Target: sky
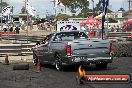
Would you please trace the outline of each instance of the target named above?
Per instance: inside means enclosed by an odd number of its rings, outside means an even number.
[[[46,16],[47,13],[52,14],[56,13],[55,12],[54,6],[53,2],[50,2],[54,0],[28,0],[31,6],[32,6],[36,9],[37,13],[37,16],[38,14],[41,18]],[[129,0],[108,0],[110,1],[110,5],[109,8],[113,10],[115,12],[119,10],[119,8],[123,7],[125,10],[128,10],[128,2],[127,1]],[[20,13],[22,6],[26,5],[24,3],[25,0],[2,0],[5,1],[14,7],[14,12],[12,13],[16,14]],[[95,4],[96,5],[99,0],[94,0]],[[89,0],[90,2],[90,7],[92,7],[92,3],[91,0]],[[70,13],[68,10],[66,11],[69,13]],[[58,12],[61,10],[57,10]]]

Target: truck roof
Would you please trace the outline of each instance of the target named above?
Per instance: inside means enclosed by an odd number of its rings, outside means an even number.
[[[64,31],[58,31],[55,33],[67,32],[85,32],[82,30],[68,30]]]

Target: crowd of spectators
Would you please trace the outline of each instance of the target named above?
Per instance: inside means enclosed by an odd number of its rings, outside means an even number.
[[[40,30],[51,31],[55,29],[55,27],[54,23],[46,22],[41,23],[37,24],[37,28]]]
[[[117,25],[118,26],[113,25],[115,26],[109,26],[111,25],[108,26],[109,32],[121,32],[122,31],[120,27]]]
[[[7,24],[3,24],[2,29],[1,31],[6,32],[17,32],[15,33],[19,34],[20,28],[19,26],[15,26]]]
[[[132,29],[132,25],[125,25],[121,28],[122,32],[131,31]]]

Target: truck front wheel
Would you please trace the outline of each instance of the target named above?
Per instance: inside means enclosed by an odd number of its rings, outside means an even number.
[[[34,53],[33,56],[33,65],[36,66],[38,62],[38,59],[36,55]]]

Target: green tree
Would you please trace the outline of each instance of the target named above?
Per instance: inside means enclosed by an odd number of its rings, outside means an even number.
[[[82,8],[79,14],[77,15],[85,18],[92,15],[93,15],[92,9],[89,8],[89,1],[85,0],[80,0],[80,8]]]
[[[71,17],[72,16],[65,14],[63,14],[59,13],[56,17],[57,20],[69,20],[67,19]]]
[[[60,0],[70,11],[72,13],[76,13],[77,11],[81,11],[83,8],[83,11],[86,11],[84,9],[88,9],[89,5],[89,1],[85,0]],[[86,12],[82,12],[84,13]]]
[[[85,8],[81,10],[81,12],[76,16],[80,18],[85,18],[89,16],[93,15],[92,10],[93,9]]]
[[[10,5],[6,2],[2,2],[1,4],[0,2],[0,7],[2,5],[3,8],[8,6]],[[0,10],[1,10],[1,9],[0,8]]]
[[[94,16],[96,16],[102,13],[103,10],[102,5],[102,0],[98,0],[100,1],[97,3],[95,8],[94,9]]]
[[[103,0],[99,0],[98,4],[97,2],[95,9],[94,7],[95,14],[94,15],[96,16],[102,13],[103,12],[102,1]],[[113,11],[108,8],[107,13],[109,13]]]
[[[26,11],[25,6],[23,6],[21,10],[21,14],[24,14]]]

